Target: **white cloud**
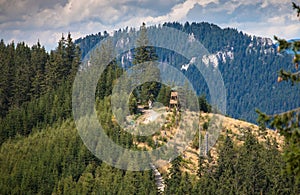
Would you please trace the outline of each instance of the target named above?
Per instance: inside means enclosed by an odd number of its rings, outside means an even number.
[[[264,0],[262,1],[256,0],[159,0],[154,2],[151,0],[112,0],[108,1],[100,0],[83,1],[79,0],[47,0],[43,1],[29,0],[0,0],[0,34],[7,42],[14,38],[16,41],[25,41],[31,43],[35,43],[38,39],[49,48],[54,48],[62,33],[72,32],[74,38],[105,30],[109,31],[127,26],[134,27],[138,27],[142,22],[146,22],[148,25],[161,23],[169,21],[175,21],[184,22],[189,19],[188,14],[197,6],[205,10],[202,15],[194,18],[201,18],[206,21],[206,14],[210,14],[208,22],[215,23],[223,27],[230,27],[237,28],[251,34],[273,37],[273,34],[284,37],[294,37],[300,35],[299,20],[292,9],[290,0]]]
[[[285,17],[279,16],[273,16],[275,17],[267,18],[266,21],[267,23],[276,24],[276,23],[279,24],[284,24],[286,22]]]
[[[134,27],[137,23],[139,25],[143,22],[145,22],[150,25],[157,24],[170,21],[183,21],[187,20],[186,15],[187,17],[188,12],[197,4],[205,7],[207,4],[212,3],[218,3],[218,0],[186,0],[185,2],[178,4],[173,7],[172,8],[170,13],[156,17],[148,16],[149,17],[133,18],[132,20],[125,22],[125,25],[132,24]]]
[[[243,32],[252,35],[271,38],[273,39],[274,35],[278,36],[279,37],[287,39],[298,38],[300,33],[299,23],[282,23],[282,21],[279,23],[273,23],[269,22],[269,23],[264,22],[260,21],[262,22],[255,22],[237,23],[233,23],[227,24],[222,27],[226,27],[229,26],[239,29],[237,30],[242,30],[243,28]]]
[[[300,33],[300,23],[299,19],[296,15],[296,12],[292,9],[292,5],[290,0],[277,1],[278,0],[267,0],[261,1],[255,0],[251,1],[245,0],[241,0],[237,1],[227,1],[223,4],[216,5],[206,10],[206,12],[211,13],[208,17],[210,22],[214,23],[223,27],[232,27],[252,35],[267,37],[273,38],[274,34],[288,39],[298,37]]]

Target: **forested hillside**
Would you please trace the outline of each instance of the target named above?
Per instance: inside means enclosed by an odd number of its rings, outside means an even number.
[[[154,176],[152,171],[134,172],[121,170],[110,166],[96,158],[90,153],[82,142],[76,131],[74,122],[68,120],[53,127],[48,127],[27,137],[18,137],[3,144],[0,148],[0,168],[1,172],[0,181],[0,194],[38,194],[120,194],[157,194]],[[298,194],[300,189],[289,175],[280,173],[285,164],[276,145],[271,140],[265,144],[260,143],[248,131],[245,135],[245,144],[238,146],[228,135],[222,138],[222,144],[218,147],[219,158],[216,165],[207,166],[211,159],[202,159],[202,164],[196,171],[197,175],[182,171],[188,159],[180,157],[173,161],[169,173],[163,174],[166,185],[165,194],[222,194],[227,193],[250,194]]]
[[[0,48],[1,62],[0,64],[2,72],[0,87],[0,105],[1,109],[0,126],[0,145],[8,138],[12,138],[18,134],[23,135],[29,135],[35,126],[41,128],[52,124],[57,121],[61,121],[71,116],[71,87],[80,63],[80,49],[73,43],[70,33],[67,38],[63,37],[59,41],[57,48],[49,53],[38,43],[30,48],[24,43],[19,43],[15,46],[14,42],[6,45],[1,39]]]

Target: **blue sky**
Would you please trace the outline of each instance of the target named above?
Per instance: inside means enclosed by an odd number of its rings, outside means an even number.
[[[112,32],[120,28],[131,27],[137,27],[144,22],[148,25],[152,25],[162,23],[168,21],[176,21],[184,23],[185,21],[196,22],[201,22],[203,21],[216,24],[222,27],[232,27],[252,35],[267,37],[273,38],[273,34],[287,39],[300,37],[300,20],[296,16],[296,12],[292,10],[292,1],[288,0],[179,0],[91,0],[89,1],[75,0],[0,0],[0,39],[4,39],[6,43],[14,40],[15,42],[24,41],[30,45],[36,43],[39,39],[41,44],[45,45],[47,50],[54,49],[61,35],[70,32],[75,39],[90,34],[105,31]]]

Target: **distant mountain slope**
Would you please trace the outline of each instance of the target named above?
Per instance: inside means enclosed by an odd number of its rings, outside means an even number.
[[[222,74],[227,92],[227,114],[235,118],[240,118],[252,122],[256,122],[257,115],[254,110],[257,108],[270,114],[281,112],[299,106],[300,92],[300,86],[292,86],[288,83],[277,83],[277,71],[283,68],[291,71],[294,67],[291,63],[291,56],[277,52],[276,48],[271,39],[252,36],[245,34],[234,29],[227,28],[223,29],[215,25],[207,23],[184,23],[186,24],[175,23],[165,23],[164,26],[178,29],[189,34],[191,41],[196,40],[200,41],[207,49],[211,54],[207,59],[214,61],[215,66],[218,67]],[[160,61],[174,62],[175,66],[190,78],[192,83],[195,84],[199,94],[206,94],[209,99],[209,91],[202,76],[193,65],[172,52],[163,50],[158,47],[157,52]],[[75,41],[85,53],[93,48],[101,38],[94,39],[100,35],[91,35]],[[127,34],[134,35],[138,33],[135,29],[127,29],[116,31],[113,36],[115,41],[116,48],[123,44],[126,44],[126,40],[118,38]],[[131,63],[133,50],[121,56],[122,65]],[[159,28],[151,26],[149,32],[150,35],[152,29]],[[92,45],[85,44],[93,41]]]

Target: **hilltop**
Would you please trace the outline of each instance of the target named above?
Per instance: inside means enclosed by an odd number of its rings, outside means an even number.
[[[200,115],[199,124],[200,126],[204,126],[208,124],[212,117],[217,115],[222,118],[221,120],[220,133],[217,141],[209,150],[210,161],[208,166],[213,166],[217,164],[219,153],[219,149],[224,143],[224,141],[227,136],[232,140],[235,147],[241,147],[245,142],[246,137],[249,133],[252,135],[263,145],[267,142],[274,141],[279,152],[283,152],[284,142],[284,137],[280,135],[277,131],[269,129],[263,130],[257,125],[241,120],[235,119],[217,114],[207,113],[202,112]],[[137,124],[143,125],[156,122],[164,124],[152,137],[152,142],[148,138],[142,142],[138,140],[134,142],[140,150],[151,150],[156,147],[154,143],[160,147],[172,139],[173,137],[180,129],[170,120],[174,114],[174,112],[167,112],[167,108],[154,108],[154,110],[143,110],[143,114],[136,119]],[[200,152],[199,147],[199,130],[200,130],[202,137],[202,143],[205,139],[206,130],[202,128],[195,131],[198,131],[193,139],[193,142],[190,142],[181,155],[184,162],[181,167],[182,171],[194,174],[197,174],[199,163],[199,156]],[[170,170],[171,162],[169,164],[158,169],[164,174],[167,174],[169,168]],[[205,150],[205,146],[201,149]],[[168,120],[162,120],[166,118]],[[203,151],[201,153],[203,156]]]

